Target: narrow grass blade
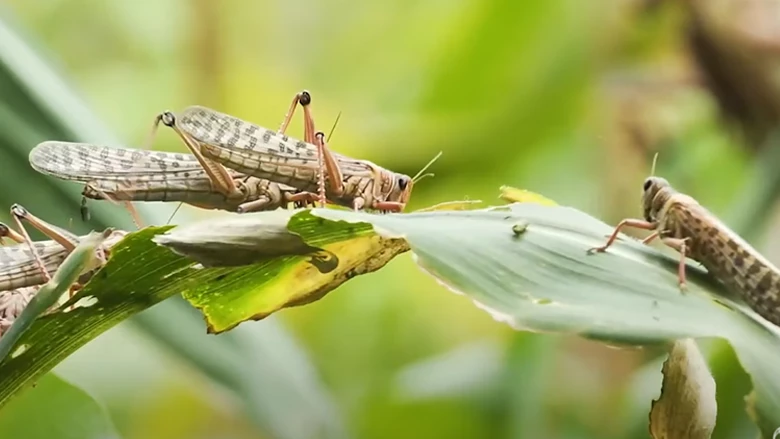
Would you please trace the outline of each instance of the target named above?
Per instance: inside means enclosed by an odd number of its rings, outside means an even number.
[[[2,362],[25,331],[30,328],[34,320],[43,314],[63,296],[84,272],[95,264],[95,252],[98,247],[108,236],[111,230],[109,229],[103,233],[92,233],[82,240],[74,250],[63,262],[50,281],[41,287],[37,294],[33,296],[29,303],[0,340],[0,362]]]

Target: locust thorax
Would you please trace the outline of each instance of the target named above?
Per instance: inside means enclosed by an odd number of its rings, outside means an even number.
[[[644,219],[649,222],[656,222],[659,218],[659,214],[667,202],[676,191],[671,186],[666,179],[660,177],[652,176],[646,179],[643,186],[642,203]]]

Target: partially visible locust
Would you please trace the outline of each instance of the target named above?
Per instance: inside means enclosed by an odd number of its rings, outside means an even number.
[[[215,182],[225,181],[223,166],[245,174],[291,186],[301,191],[299,195],[309,201],[325,201],[359,210],[365,208],[387,211],[402,211],[410,196],[414,180],[406,175],[389,171],[369,161],[355,159],[331,152],[327,146],[323,132],[314,132],[314,124],[309,108],[311,96],[305,91],[296,95],[280,131],[274,131],[205,107],[193,106],[187,108],[177,115],[168,111],[161,113],[156,120],[156,124],[161,123],[173,129],[196,156]],[[295,107],[300,104],[304,109],[304,141],[298,140],[283,135]],[[324,187],[327,178],[328,186]]]
[[[54,273],[70,252],[74,250],[83,237],[79,237],[63,229],[50,224],[31,214],[21,206],[16,204],[11,207],[12,214],[19,224],[22,233],[18,233],[4,224],[0,224],[0,237],[6,237],[20,244],[15,246],[5,247],[0,247],[0,291],[40,285],[50,280],[50,273]],[[114,229],[109,237],[97,251],[98,259],[101,265],[110,256],[110,248],[123,238],[128,232]],[[20,221],[25,221],[52,239],[48,241],[32,242]],[[84,283],[99,266],[95,266],[83,277],[79,283]]]
[[[41,284],[46,282],[45,274],[42,270],[38,261],[42,263],[47,273],[55,271],[68,255],[66,249],[56,241],[52,240],[33,242],[33,252],[22,235],[5,225],[0,223],[0,236],[10,238],[18,245],[0,247],[0,291],[8,290]]]
[[[7,331],[43,283],[44,276],[35,260],[36,253],[43,262],[45,267],[52,271],[56,270],[67,256],[61,246],[54,241],[34,242],[35,253],[31,252],[27,245],[18,245],[10,247],[0,247],[0,283],[4,283],[8,286],[19,282],[14,278],[24,279],[23,283],[32,283],[32,286],[5,288],[0,287],[0,337]],[[5,224],[0,223],[0,239],[9,238],[18,244],[26,244],[23,237]],[[32,278],[37,275],[38,279]]]
[[[631,227],[654,231],[641,242],[648,243],[657,238],[681,254],[678,270],[679,285],[683,291],[686,285],[685,260],[688,257],[702,264],[710,274],[732,291],[740,295],[751,308],[771,323],[780,326],[780,271],[757,251],[694,199],[673,189],[665,178],[651,176],[644,181],[642,201],[644,219],[623,219],[603,246],[591,249],[587,252],[604,252],[614,241],[622,228]]]
[[[0,222],[0,238],[9,238],[19,245],[7,247],[0,247],[0,337],[4,334],[43,285],[51,279],[51,274],[57,271],[66,258],[76,247],[83,237],[78,237],[62,229],[52,225],[32,215],[19,205],[13,205],[12,214],[19,224],[23,233],[19,233]],[[70,296],[85,283],[105,262],[109,256],[111,247],[126,235],[125,231],[109,230],[105,241],[96,250],[96,265],[87,267],[70,290]],[[22,219],[53,239],[50,241],[32,242],[21,224]]]
[[[34,295],[36,294],[43,284],[34,286],[14,289],[10,290],[0,291],[0,338],[6,332],[28,304]]]
[[[194,155],[94,145],[94,144],[53,141],[46,141],[33,148],[29,155],[31,166],[38,171],[61,179],[86,183],[82,194],[85,198],[124,201],[146,201],[181,202],[206,209],[217,209],[235,212],[245,212],[277,209],[300,199],[294,188],[267,180],[245,175],[231,170],[225,174],[231,186],[227,189],[214,183]]]

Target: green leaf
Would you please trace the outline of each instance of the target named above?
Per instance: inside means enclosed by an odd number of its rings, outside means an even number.
[[[587,249],[602,244],[613,228],[575,209],[524,203],[477,211],[417,213],[398,215],[380,215],[332,210],[315,210],[314,214],[328,219],[373,224],[384,236],[405,237],[420,266],[454,291],[466,295],[495,318],[519,330],[572,333],[613,344],[646,345],[684,338],[723,337],[731,343],[744,367],[752,377],[756,393],[754,403],[757,422],[763,433],[769,436],[780,423],[780,383],[776,378],[776,365],[780,363],[780,331],[730,295],[695,265],[688,264],[688,293],[679,292],[676,275],[677,259],[624,235],[607,253],[587,255]],[[519,223],[528,224],[519,236],[512,228]]]
[[[3,437],[33,439],[119,439],[118,435],[104,408],[85,392],[49,372],[37,382],[35,387],[0,410],[0,429]]]
[[[395,379],[397,398],[405,402],[414,402],[438,399],[446,400],[461,397],[492,395],[497,388],[503,388],[501,364],[503,353],[500,345],[492,340],[480,340],[480,341],[459,346],[452,350],[408,365],[398,373]]]
[[[261,319],[285,307],[303,305],[319,299],[352,277],[379,269],[397,255],[409,249],[404,240],[386,239],[376,235],[369,224],[335,224],[312,215],[308,210],[296,211],[279,210],[271,212],[263,212],[228,216],[174,229],[170,234],[158,236],[155,241],[190,256],[205,264],[233,266],[206,269],[192,277],[197,280],[189,284],[182,296],[204,313],[210,332],[221,333],[244,321]],[[235,267],[235,265],[248,264],[257,260],[261,261],[252,265]]]
[[[780,383],[775,379],[776,365],[780,360],[780,329],[765,321],[694,264],[688,264],[689,291],[682,293],[677,285],[677,259],[624,235],[605,253],[588,254],[587,249],[603,244],[612,227],[573,208],[525,203],[518,203],[498,208],[467,211],[440,211],[385,215],[330,209],[316,209],[289,215],[288,231],[302,238],[303,243],[319,250],[328,249],[338,258],[348,254],[349,267],[374,260],[375,250],[363,251],[362,243],[371,239],[366,225],[372,224],[375,232],[389,241],[375,240],[375,244],[404,250],[398,239],[407,241],[421,267],[453,290],[466,295],[497,319],[519,330],[576,334],[613,344],[649,345],[685,338],[719,337],[729,340],[756,385],[755,410],[758,425],[766,434],[772,425],[780,425]],[[244,226],[232,233],[238,234],[226,242],[219,231],[187,245],[195,248],[208,243],[212,263],[222,257],[229,258],[238,241],[261,248],[264,256],[273,258],[241,270],[235,285],[244,287],[240,294],[224,296],[199,284],[183,294],[202,308],[209,320],[265,315],[290,304],[292,299],[318,298],[336,284],[327,284],[325,272],[314,274],[324,282],[320,285],[304,278],[297,285],[285,270],[306,266],[306,256],[275,257],[254,240],[269,236],[268,226],[282,233],[280,221],[286,214],[262,212],[243,216]],[[193,231],[223,230],[218,219],[201,225],[191,225]],[[160,241],[165,245],[176,246],[176,229]],[[250,288],[252,275],[261,280]],[[333,221],[316,221],[315,216]],[[268,267],[287,267],[271,271]],[[308,266],[308,274],[317,271]],[[334,271],[344,271],[340,264]],[[398,254],[390,249],[386,255]]]

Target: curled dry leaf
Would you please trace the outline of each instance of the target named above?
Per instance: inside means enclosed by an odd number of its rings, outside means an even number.
[[[663,380],[660,398],[652,403],[650,415],[650,434],[655,439],[709,439],[715,426],[717,407],[715,396],[715,382],[694,340],[690,339],[680,339],[673,344],[668,357],[663,366]]]

